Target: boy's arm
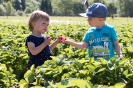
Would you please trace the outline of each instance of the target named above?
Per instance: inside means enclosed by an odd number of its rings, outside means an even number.
[[[75,47],[80,49],[85,50],[88,48],[89,44],[85,42],[83,43],[79,43],[71,41],[67,39],[66,41],[65,39],[65,43],[68,44],[69,44]]]
[[[115,42],[114,43],[114,48],[116,52],[116,54],[119,56],[117,57],[122,57],[122,54],[120,46],[118,41],[117,41]]]
[[[59,42],[59,40],[57,38],[50,46],[50,50],[52,51],[57,45]]]

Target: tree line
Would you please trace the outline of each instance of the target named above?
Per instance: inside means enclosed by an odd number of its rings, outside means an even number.
[[[15,16],[19,15],[21,16],[29,14],[35,10],[41,10],[47,12],[49,15],[54,16],[78,16],[79,13],[81,13],[85,12],[87,8],[84,3],[85,0],[0,0],[0,16]],[[96,2],[100,2],[106,5],[109,11],[109,16],[114,17],[114,16],[123,17],[133,17],[133,0],[102,0],[87,0],[88,2],[87,1],[88,6]]]

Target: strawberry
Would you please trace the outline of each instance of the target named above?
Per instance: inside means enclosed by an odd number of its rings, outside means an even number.
[[[63,42],[64,40],[65,42],[66,38],[61,36],[59,36],[59,40]]]
[[[51,39],[51,36],[47,36],[47,39]]]

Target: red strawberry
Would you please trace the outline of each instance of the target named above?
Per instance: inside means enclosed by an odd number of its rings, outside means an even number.
[[[51,36],[47,36],[47,39],[51,39]]]
[[[64,40],[65,42],[66,38],[61,36],[59,36],[59,40],[63,42]]]

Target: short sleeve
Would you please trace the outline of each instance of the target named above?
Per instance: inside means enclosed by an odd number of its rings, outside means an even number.
[[[28,36],[25,40],[25,45],[27,46],[28,41],[29,42],[33,42],[34,44],[34,38],[33,40],[32,36]]]
[[[112,28],[111,32],[111,36],[112,42],[116,42],[118,39],[116,32],[114,28]]]
[[[83,41],[87,43],[89,43],[89,32],[87,31],[83,38]]]

